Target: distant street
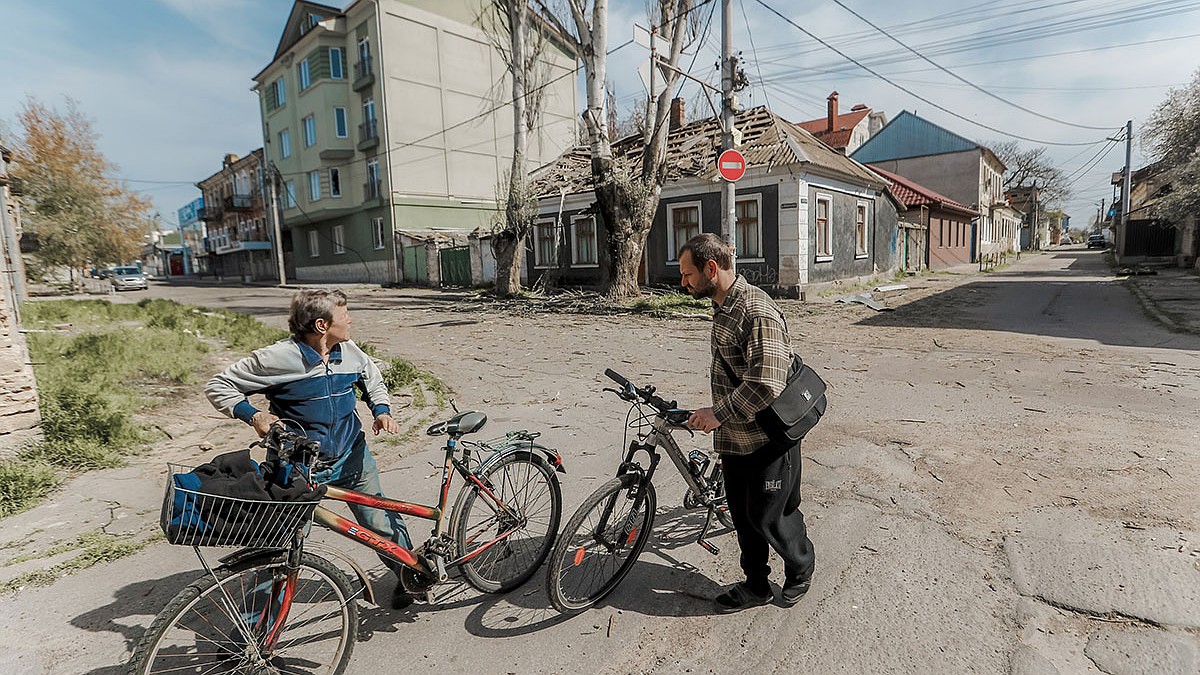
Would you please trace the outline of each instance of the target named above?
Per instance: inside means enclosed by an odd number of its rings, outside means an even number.
[[[462,584],[448,585],[443,603],[399,611],[364,606],[361,639],[347,672],[682,673],[1194,673],[1200,670],[1200,439],[1194,420],[1200,405],[1200,338],[1173,333],[1146,317],[1129,290],[1111,276],[1100,252],[1077,248],[1030,255],[992,274],[925,275],[886,299],[894,312],[829,302],[785,303],[796,348],[830,383],[830,413],[804,443],[804,509],[818,553],[812,592],[792,610],[774,605],[716,617],[707,598],[738,578],[737,545],[728,531],[715,535],[716,558],[692,543],[701,518],[681,508],[683,484],[669,469],[659,472],[657,532],[634,570],[604,606],[564,621],[548,604],[541,576],[506,597],[481,596]],[[511,428],[535,429],[564,455],[564,520],[619,461],[626,407],[601,389],[608,366],[690,408],[707,404],[708,322],[691,319],[507,313],[454,292],[350,287],[354,337],[433,372],[454,388],[457,406],[488,412],[485,438]],[[0,627],[15,668],[41,664],[53,672],[112,673],[148,620],[200,569],[190,551],[158,543],[132,557],[86,570],[46,588],[26,590],[0,604]],[[50,531],[77,508],[108,516],[106,501],[118,500],[132,521],[153,528],[161,493],[161,464],[201,437],[221,449],[248,436],[236,423],[217,419],[197,395],[160,415],[177,437],[131,467],[87,476],[76,483],[80,493],[6,520],[6,531]],[[290,291],[272,288],[153,283],[149,291],[120,294],[117,302],[156,297],[249,313],[281,327]],[[386,492],[418,501],[434,501],[437,441],[418,434],[397,446],[376,443]],[[356,554],[379,578],[384,598],[392,583],[370,555]],[[683,446],[711,447],[707,439],[684,437]],[[432,413],[408,409],[409,421]]]

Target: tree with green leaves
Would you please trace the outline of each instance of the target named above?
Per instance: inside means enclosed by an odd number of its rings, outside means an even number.
[[[1178,226],[1200,217],[1200,70],[1197,70],[1189,84],[1183,87],[1171,89],[1143,126],[1141,135],[1142,147],[1154,158],[1159,173],[1165,173],[1169,189],[1161,190],[1152,208],[1152,216]]]
[[[67,99],[65,112],[59,112],[31,97],[26,99],[18,114],[12,173],[19,186],[25,210],[27,230],[36,237],[37,249],[34,255],[43,268],[68,268],[74,285],[78,273],[93,263],[123,263],[135,259],[150,228],[150,203],[140,195],[127,189],[115,177],[118,168],[108,161],[96,146],[97,136],[89,120],[73,100]]]

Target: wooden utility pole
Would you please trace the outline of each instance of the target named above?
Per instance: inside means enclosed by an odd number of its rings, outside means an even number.
[[[736,72],[736,58],[733,54],[732,39],[732,0],[722,0],[722,56],[721,60],[722,76],[722,151],[734,148],[735,105],[734,88]],[[721,206],[722,212],[721,231],[722,237],[731,247],[736,267],[736,189],[733,181],[723,181]]]

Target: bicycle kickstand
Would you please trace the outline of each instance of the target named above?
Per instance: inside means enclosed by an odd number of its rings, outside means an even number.
[[[706,520],[696,541],[702,548],[714,556],[719,554],[719,548],[705,539],[710,528],[715,512],[715,507],[710,506],[707,512]]]

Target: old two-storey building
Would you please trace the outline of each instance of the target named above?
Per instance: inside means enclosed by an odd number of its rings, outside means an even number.
[[[736,184],[736,246],[738,271],[754,283],[778,295],[798,297],[812,285],[889,273],[897,266],[897,207],[882,177],[817,140],[811,134],[760,106],[737,115],[736,125],[743,135],[741,150],[747,161],[746,175]],[[668,178],[646,243],[640,282],[676,286],[679,281],[678,247],[700,232],[721,233],[721,185],[715,161],[720,142],[721,121],[714,117],[687,124],[677,118],[668,139]],[[600,246],[606,226],[596,218],[588,149],[580,146],[534,174],[540,204],[529,257],[531,283],[547,272],[558,274],[563,283],[590,285],[598,282]],[[642,139],[636,136],[614,143],[613,153],[626,167],[636,167]]]
[[[279,183],[284,248],[289,261],[288,276],[303,281],[395,282],[404,278],[405,243],[418,241],[404,233],[468,232],[490,226],[497,211],[497,189],[512,160],[511,88],[503,60],[480,25],[485,0],[357,0],[344,9],[302,0],[294,3],[271,63],[254,77],[260,100],[267,170]],[[574,59],[552,40],[543,58],[547,76],[540,124],[530,135],[529,161],[532,167],[550,161],[576,141]]]
[[[263,169],[264,150],[260,148],[243,157],[228,153],[223,160],[221,169],[197,184],[203,195],[202,219],[205,223],[207,234],[205,242],[206,261],[200,265],[207,272],[219,277],[241,278],[245,280],[265,280],[278,279],[278,266],[271,235],[272,228],[268,218]]]
[[[796,123],[802,128],[827,145],[844,154],[851,154],[887,124],[886,115],[880,111],[875,111],[863,104],[855,104],[848,113],[839,112],[839,94],[836,90],[827,97],[827,117]]]
[[[1020,250],[1019,235],[1022,215],[1008,204],[1003,191],[1004,164],[990,149],[907,111],[903,111],[850,155],[853,159],[885,170],[911,180],[980,213],[973,225],[971,236],[971,261],[1002,257]]]

